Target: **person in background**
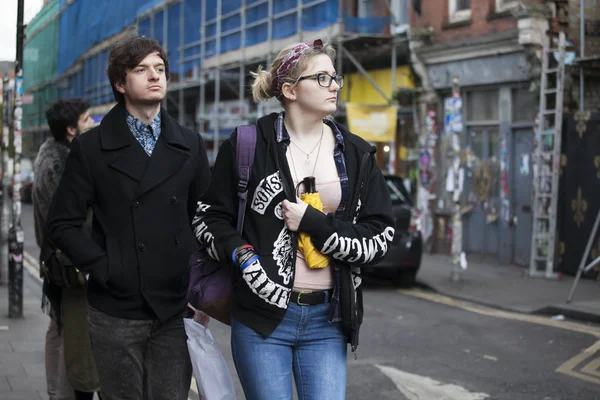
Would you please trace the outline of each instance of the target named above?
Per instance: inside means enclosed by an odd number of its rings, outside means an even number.
[[[199,196],[208,186],[210,175],[208,160],[201,136],[181,126],[160,106],[167,93],[169,65],[165,52],[156,40],[135,36],[122,39],[110,50],[107,72],[117,104],[104,117],[99,126],[73,140],[66,167],[51,208],[48,228],[51,239],[80,270],[90,274],[88,293],[88,316],[90,336],[104,400],[183,400],[188,398],[192,371],[183,320],[187,314],[188,259],[199,248],[190,226]],[[88,207],[93,211],[91,238],[81,234]]]
[[[43,294],[42,309],[50,314],[50,323],[46,333],[45,354],[47,389],[50,400],[92,399],[94,392],[99,391],[99,382],[89,340],[87,325],[87,302],[86,295],[87,287],[62,289],[49,281],[47,277],[43,276]],[[48,244],[47,219],[50,205],[61,178],[70,149],[72,140],[90,127],[93,122],[89,114],[90,103],[83,99],[74,98],[60,100],[51,105],[46,112],[47,121],[52,136],[45,141],[40,148],[34,164],[35,178],[32,196],[34,212],[34,222],[36,241],[41,250],[40,258]]]
[[[252,88],[255,102],[277,97],[285,111],[258,119],[256,152],[247,195],[249,203],[242,234],[236,230],[237,204],[236,133],[221,146],[214,168],[210,187],[200,199],[193,225],[197,238],[215,260],[232,264],[239,274],[235,288],[232,315],[231,345],[236,368],[247,400],[292,399],[294,382],[300,399],[339,400],[345,399],[347,343],[355,352],[363,313],[360,267],[375,264],[385,256],[394,236],[394,223],[388,189],[375,160],[373,147],[329,118],[336,110],[337,96],[345,80],[334,68],[335,53],[333,48],[318,40],[312,43],[301,43],[281,51],[269,70],[258,69]],[[323,205],[323,212],[301,200],[296,193],[317,190]],[[299,233],[307,233],[313,246],[303,246],[305,253],[298,246]],[[311,247],[327,257],[325,262],[313,263]]]

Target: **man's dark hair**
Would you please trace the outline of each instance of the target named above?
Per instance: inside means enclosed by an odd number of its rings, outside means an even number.
[[[86,100],[81,98],[72,98],[70,99],[61,99],[51,105],[46,112],[46,119],[53,137],[58,141],[66,140],[67,136],[67,128],[70,127],[77,128],[79,119],[90,107],[90,103]]]
[[[115,100],[120,103],[124,103],[124,95],[116,90],[116,83],[124,84],[126,80],[126,70],[135,68],[146,56],[155,53],[164,61],[166,78],[169,79],[169,65],[165,51],[164,51],[157,40],[141,36],[132,36],[118,42],[113,46],[109,55],[108,62],[107,74],[111,84]]]

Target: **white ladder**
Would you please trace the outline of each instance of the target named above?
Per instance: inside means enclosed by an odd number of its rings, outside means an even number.
[[[558,39],[558,48],[551,48],[549,36],[545,35],[543,48],[540,93],[540,105],[537,120],[533,191],[534,190],[532,244],[528,276],[552,279],[561,279],[561,274],[554,271],[558,194],[560,167],[565,65],[564,63],[566,40],[564,32],[559,32]],[[558,54],[556,66],[550,67],[550,59],[556,51]],[[554,106],[548,110],[548,100],[554,98]],[[548,86],[551,81],[555,82],[554,88]]]

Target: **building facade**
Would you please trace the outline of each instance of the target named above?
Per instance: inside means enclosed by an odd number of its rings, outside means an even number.
[[[422,0],[420,12],[414,12],[411,18],[411,34],[412,60],[423,90],[420,101],[422,147],[426,149],[421,168],[422,183],[420,201],[424,214],[426,233],[433,250],[448,251],[451,236],[450,221],[453,211],[450,181],[459,177],[448,176],[452,160],[448,157],[452,147],[448,131],[453,114],[459,122],[461,164],[464,168],[461,197],[463,229],[462,236],[464,250],[468,253],[488,255],[502,263],[528,264],[531,239],[531,204],[532,160],[536,103],[535,84],[539,79],[539,61],[536,56],[548,25],[550,9],[533,1],[524,6],[517,1]],[[452,92],[458,84],[460,94],[458,108]]]
[[[535,120],[539,102],[542,39],[549,32],[565,31],[571,44],[568,50],[579,54],[579,1],[445,0],[422,0],[413,4],[410,39],[412,63],[422,90],[419,100],[421,161],[419,206],[423,213],[425,232],[430,248],[435,251],[448,252],[452,239],[451,218],[454,211],[450,183],[456,177],[450,176],[452,144],[448,132],[458,120],[460,127],[460,162],[465,174],[461,182],[462,246],[467,253],[483,255],[502,264],[528,265],[531,247],[533,174],[534,168]],[[600,9],[594,0],[586,0],[586,48],[593,53],[599,36],[594,31],[598,18],[594,17]],[[569,67],[566,82],[565,111],[579,108],[577,66]],[[586,74],[585,109],[597,109],[598,86],[589,70]],[[459,102],[453,99],[453,91],[458,84]]]

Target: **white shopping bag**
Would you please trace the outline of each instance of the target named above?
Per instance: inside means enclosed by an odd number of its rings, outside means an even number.
[[[213,337],[209,329],[203,325],[189,318],[184,318],[185,330],[188,337],[187,344],[200,399],[213,400],[236,400],[235,391],[233,381],[224,358],[217,346]]]

